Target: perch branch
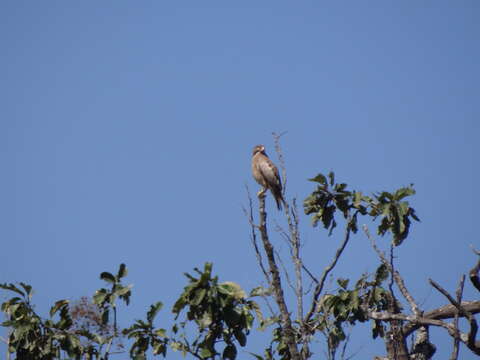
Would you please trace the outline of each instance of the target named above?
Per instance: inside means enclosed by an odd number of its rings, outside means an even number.
[[[269,239],[268,235],[266,222],[267,216],[265,209],[265,195],[260,193],[258,197],[259,201],[259,229],[265,252],[267,257],[271,279],[270,284],[274,294],[275,299],[279,308],[284,338],[290,353],[291,359],[296,360],[300,360],[300,356],[297,347],[295,333],[287,306],[285,300],[283,289],[281,283],[280,273],[276,262],[273,247]]]

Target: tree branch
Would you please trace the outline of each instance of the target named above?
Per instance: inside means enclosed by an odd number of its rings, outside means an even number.
[[[403,296],[409,304],[411,308],[413,313],[417,316],[421,316],[422,312],[411,295],[407,289],[402,277],[397,270],[394,270],[392,265],[386,258],[382,251],[378,248],[374,239],[371,235],[366,225],[364,224],[363,229],[367,237],[371,242],[373,248],[380,258],[382,262],[388,269],[392,275],[393,279],[394,279],[396,284]]]
[[[328,275],[333,269],[336,265],[348,242],[350,237],[350,228],[347,224],[346,228],[343,242],[337,250],[333,259],[331,263],[325,268],[323,273],[315,288],[314,292],[313,299],[310,309],[305,318],[305,323],[309,322],[314,314],[319,311],[320,302],[318,300],[321,293],[323,289],[325,281]],[[348,223],[349,221],[352,219],[348,219]]]
[[[423,318],[427,319],[436,320],[450,319],[456,317],[454,315],[458,313],[456,309],[453,305],[448,304],[439,308],[423,313]],[[480,313],[480,301],[462,301],[461,306],[472,314]],[[403,326],[403,331],[406,337],[418,329],[420,325],[413,323],[409,323]],[[460,317],[463,317],[462,314],[459,314]]]
[[[296,360],[301,360],[297,346],[295,332],[293,328],[289,312],[285,301],[283,289],[281,283],[280,273],[277,265],[276,265],[273,247],[269,240],[266,222],[267,215],[265,209],[265,194],[260,193],[258,197],[259,199],[259,217],[260,221],[259,225],[259,229],[264,248],[267,258],[269,266],[269,271],[271,275],[271,281],[270,283],[280,312],[283,334],[286,343],[290,353],[291,359]]]
[[[300,326],[300,341],[302,344],[302,357],[306,359],[309,353],[307,335],[307,331],[303,319],[303,284],[302,273],[303,263],[300,254],[301,243],[299,233],[299,224],[298,213],[295,199],[293,199],[293,204],[292,209],[287,201],[284,201],[284,208],[289,230],[289,241],[290,241],[292,261],[294,265],[295,275],[295,292],[297,304],[297,321]],[[273,133],[275,148],[279,161],[282,172],[283,182],[283,197],[285,200],[285,196],[287,180],[285,163],[280,144],[280,139],[286,132],[279,134]]]
[[[265,268],[260,250],[259,249],[256,234],[256,229],[258,226],[254,224],[253,211],[253,204],[249,189],[247,184],[245,184],[247,194],[249,203],[249,211],[243,208],[244,213],[248,220],[251,227],[251,233],[250,237],[256,254],[257,260],[262,271],[269,285],[271,281],[268,273]]]
[[[446,297],[456,309],[459,315],[465,316],[469,322],[470,326],[470,330],[467,337],[466,342],[460,335],[459,339],[466,344],[468,348],[480,356],[480,345],[476,344],[475,340],[478,329],[478,325],[475,319],[471,313],[466,310],[444,289],[437,283],[431,279],[429,279],[429,283],[436,289]],[[454,330],[458,333],[458,328]]]
[[[462,304],[461,303],[463,292],[465,279],[465,275],[462,275],[456,293],[456,300],[458,304]],[[451,355],[450,360],[456,360],[458,359],[459,349],[459,340],[456,338],[454,338],[453,343],[453,350]],[[455,315],[453,325],[454,323],[454,327],[458,330],[459,316],[458,311]]]

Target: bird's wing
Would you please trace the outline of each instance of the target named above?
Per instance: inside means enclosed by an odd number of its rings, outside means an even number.
[[[271,186],[275,186],[281,185],[279,173],[277,168],[269,158],[263,155],[262,155],[257,164],[258,168],[258,169],[262,175],[269,184]]]

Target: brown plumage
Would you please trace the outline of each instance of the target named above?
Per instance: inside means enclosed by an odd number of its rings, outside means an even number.
[[[281,180],[278,169],[268,157],[265,151],[265,147],[262,145],[258,145],[254,147],[252,157],[252,173],[255,180],[262,186],[262,190],[257,195],[263,195],[268,190],[270,190],[275,199],[278,209],[282,210],[282,203],[284,203]]]

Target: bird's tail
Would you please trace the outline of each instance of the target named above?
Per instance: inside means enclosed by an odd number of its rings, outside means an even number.
[[[281,189],[272,189],[272,193],[275,199],[277,206],[278,210],[281,211],[282,209],[282,204],[286,203],[285,202],[285,201],[282,194]]]

